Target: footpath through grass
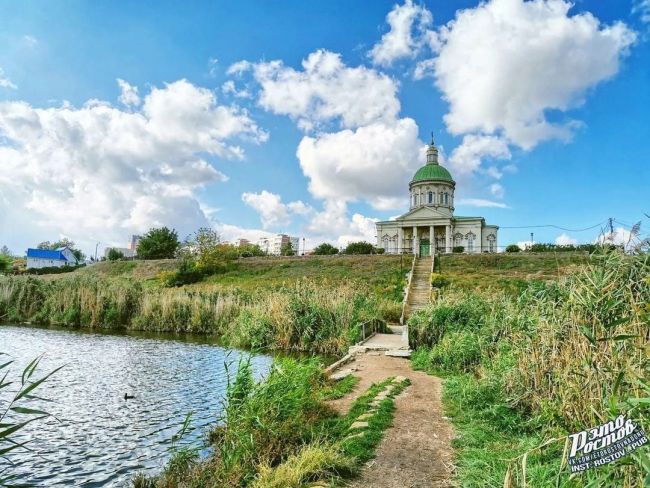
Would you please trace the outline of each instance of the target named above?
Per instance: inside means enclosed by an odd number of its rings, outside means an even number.
[[[410,344],[417,350],[412,357],[412,367],[445,377],[443,404],[459,435],[455,443],[459,484],[465,487],[501,486],[562,487],[639,487],[650,481],[649,450],[647,446],[611,464],[572,475],[563,456],[567,435],[597,426],[625,413],[648,433],[650,424],[650,256],[631,257],[611,252],[592,256],[588,263],[556,281],[530,283],[517,295],[506,289],[445,289],[431,307],[412,316],[409,321]]]

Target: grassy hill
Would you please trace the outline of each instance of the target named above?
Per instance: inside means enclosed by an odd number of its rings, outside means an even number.
[[[353,280],[364,283],[375,292],[400,300],[405,275],[410,268],[411,257],[379,255],[362,256],[322,256],[249,258],[241,259],[231,265],[226,272],[210,276],[192,287],[214,286],[225,289],[237,288],[246,291],[252,291],[262,288],[275,288],[283,284],[290,285],[303,280],[310,280],[323,283]],[[441,270],[451,281],[454,287],[466,289],[496,288],[515,292],[528,281],[549,281],[568,274],[589,260],[585,253],[520,253],[522,254],[442,255],[440,262]],[[74,274],[90,274],[105,277],[127,277],[156,283],[159,273],[172,270],[176,265],[176,260],[151,260],[153,261],[104,262],[78,270]],[[65,275],[51,275],[55,280]]]

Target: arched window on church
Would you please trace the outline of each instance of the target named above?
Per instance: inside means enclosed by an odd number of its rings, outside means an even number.
[[[417,198],[415,193],[413,193],[412,198],[412,207],[415,207],[416,205],[416,198]]]
[[[443,192],[440,192],[439,195],[439,203],[442,205],[444,203],[443,196]]]
[[[428,194],[428,202],[429,204],[433,203],[433,192],[429,191]]]
[[[474,246],[475,236],[472,232],[468,233],[466,237],[467,239],[467,252],[474,252]]]
[[[463,238],[462,234],[458,233],[454,235],[454,246],[457,247],[461,246],[462,244],[462,238]]]
[[[388,236],[384,236],[383,239],[383,248],[385,251],[389,251],[389,240]]]
[[[490,234],[487,238],[488,242],[488,251],[491,252],[491,253],[496,251],[496,239],[494,235]]]
[[[449,195],[446,191],[444,194],[444,204],[447,205],[449,204],[449,199],[448,197]]]

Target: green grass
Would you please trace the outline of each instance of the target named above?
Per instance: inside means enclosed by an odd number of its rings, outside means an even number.
[[[322,398],[325,400],[333,400],[342,398],[346,395],[351,392],[358,383],[360,378],[350,375],[341,380],[337,381],[323,389],[323,394]]]
[[[450,279],[453,287],[467,290],[496,289],[504,290],[510,293],[517,293],[531,281],[544,281],[555,280],[572,272],[579,265],[587,263],[590,257],[585,253],[558,252],[552,253],[485,254],[475,255],[454,254],[442,255],[440,261],[440,273]]]
[[[384,431],[392,426],[395,408],[394,399],[408,384],[401,384],[394,387],[391,392],[380,404],[375,414],[368,419],[368,428],[363,430],[365,435],[342,441],[343,452],[357,460],[358,463],[365,463],[374,457],[375,451],[383,436]],[[357,418],[369,410],[370,404],[380,391],[392,382],[392,377],[382,382],[371,386],[365,394],[354,402],[346,416],[340,420],[341,426],[347,431]]]

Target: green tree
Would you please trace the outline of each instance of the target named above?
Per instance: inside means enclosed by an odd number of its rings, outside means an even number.
[[[115,261],[120,260],[125,258],[124,254],[120,251],[114,248],[110,248],[107,254],[107,259],[110,261]]]
[[[0,254],[0,274],[3,274],[8,273],[12,271],[12,258],[3,254]]]
[[[0,249],[0,255],[10,257],[14,256],[13,255],[10,249],[5,245],[3,245]]]
[[[212,229],[208,228],[199,228],[191,237],[186,240],[183,252],[188,253],[195,257],[197,268],[203,273],[213,273],[224,269],[231,261],[236,260],[239,256],[239,249],[231,244],[222,243],[219,234]]]
[[[139,258],[146,259],[169,259],[174,257],[180,246],[176,230],[171,230],[166,227],[160,228],[153,228],[146,234],[142,238],[137,249],[137,254]]]
[[[255,244],[246,244],[239,247],[239,255],[242,257],[254,257],[265,256],[266,254],[259,245]]]
[[[283,244],[281,248],[281,255],[284,256],[294,256],[296,253],[292,246],[291,242],[286,242],[288,243]]]
[[[328,243],[322,243],[316,247],[313,252],[317,255],[333,255],[338,254],[339,250],[335,247],[332,245]]]
[[[374,251],[374,246],[370,243],[363,241],[358,242],[352,242],[347,245],[344,252],[346,254],[372,254]]]
[[[521,251],[520,247],[516,244],[510,244],[512,245],[508,245],[505,250],[508,253],[516,253]]]

